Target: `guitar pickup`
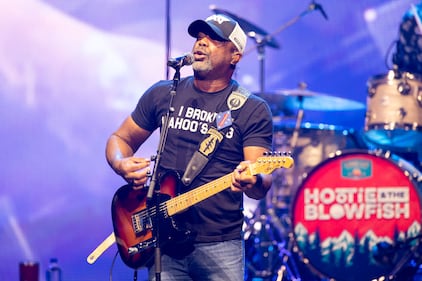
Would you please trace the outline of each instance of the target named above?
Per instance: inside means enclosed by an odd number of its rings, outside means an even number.
[[[152,229],[152,222],[150,217],[145,216],[144,212],[140,212],[132,215],[132,224],[135,234],[138,235],[142,233],[143,231],[147,230]]]
[[[137,244],[128,248],[128,250],[127,250],[129,255],[134,255],[147,249],[151,247],[155,244],[156,239],[154,238],[155,239],[150,239]]]

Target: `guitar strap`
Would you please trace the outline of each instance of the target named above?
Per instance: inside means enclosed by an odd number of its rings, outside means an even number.
[[[192,183],[195,178],[203,169],[224,139],[226,133],[232,125],[235,118],[232,117],[232,111],[238,110],[243,106],[250,94],[248,90],[238,85],[230,94],[227,99],[228,110],[217,114],[215,126],[210,127],[204,138],[200,143],[197,151],[195,151],[189,163],[181,180],[186,186]]]

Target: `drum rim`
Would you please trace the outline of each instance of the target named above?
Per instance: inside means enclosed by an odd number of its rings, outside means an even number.
[[[384,123],[372,123],[367,125],[366,124],[364,129],[366,133],[367,132],[372,130],[373,131],[387,131],[402,130],[410,132],[421,131],[422,131],[422,125],[417,125],[416,127],[411,123],[406,123],[390,122],[386,122]],[[384,128],[387,126],[392,127],[388,125],[394,125],[394,128],[390,129],[388,128]],[[414,127],[416,129],[410,129]]]
[[[351,132],[355,129],[344,126],[327,123],[302,122],[304,123],[300,124],[299,129],[319,130],[324,131],[346,131]],[[294,130],[296,125],[294,122],[275,122],[274,124],[273,122],[274,132],[282,131],[282,129],[290,129]]]
[[[367,82],[370,84],[373,82],[381,80],[402,80],[404,75],[408,80],[414,80],[421,81],[422,83],[422,75],[419,74],[406,71],[397,71],[390,69],[387,73],[377,74],[370,77]],[[400,74],[400,78],[396,78],[396,73]],[[391,75],[393,79],[390,78]]]
[[[404,126],[398,126],[393,129],[388,129],[377,127],[377,124],[373,124],[365,127],[361,134],[364,142],[369,146],[382,148],[383,150],[387,150],[399,152],[416,152],[420,150],[420,144],[422,143],[422,139],[418,138],[414,138],[422,132],[422,126],[418,126],[415,130],[411,129],[401,128]],[[399,141],[395,140],[396,137],[405,137],[410,140],[415,140],[413,141],[407,141],[403,142],[403,140]],[[396,133],[399,135],[391,137],[385,136],[390,133]],[[383,137],[381,138],[387,141],[378,140],[377,136]],[[386,124],[380,124],[381,126]]]

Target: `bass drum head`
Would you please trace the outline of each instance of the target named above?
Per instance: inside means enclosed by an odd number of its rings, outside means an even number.
[[[340,281],[368,281],[385,276],[385,279],[375,280],[389,280],[414,256],[415,248],[419,248],[421,231],[421,207],[420,186],[421,174],[409,163],[394,155],[379,155],[366,151],[348,151],[326,160],[313,169],[304,180],[298,190],[292,206],[292,228],[294,242],[301,260],[317,275],[322,278],[330,278]]]

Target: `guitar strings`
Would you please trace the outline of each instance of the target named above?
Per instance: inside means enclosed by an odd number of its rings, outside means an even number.
[[[194,189],[177,197],[175,197],[159,204],[159,213],[164,212],[164,216],[165,218],[169,217],[168,212],[165,212],[168,208],[167,209],[167,204],[170,200],[174,200],[173,208],[181,205],[185,205],[186,201],[188,206],[190,199],[194,195],[196,195],[202,198],[202,196],[209,193],[209,188],[215,187],[221,185],[221,182],[227,185],[232,174],[232,172],[216,180],[196,189]],[[143,220],[148,217],[148,215],[152,216],[156,216],[156,207],[151,207],[153,208],[148,208],[141,211],[133,215],[133,217]],[[194,201],[200,202],[202,200],[195,199]],[[229,187],[225,185],[224,189]],[[216,191],[213,195],[217,193]],[[203,198],[206,199],[207,197]]]
[[[174,200],[173,208],[182,205],[186,205],[183,203],[190,201],[189,199],[194,195],[201,197],[206,194],[210,193],[209,189],[213,187],[219,186],[223,183],[226,183],[224,189],[229,187],[227,185],[232,175],[232,173],[224,176],[197,189],[192,190],[177,197],[175,197],[165,202],[159,203],[159,212],[165,212],[165,218],[168,218],[168,213],[164,211],[168,210],[167,205],[168,201]],[[144,219],[148,217],[148,215],[155,216],[156,214],[156,209],[157,208],[154,207],[145,209],[140,212],[133,215],[135,217],[139,217],[140,219]],[[198,199],[194,200],[195,201]]]
[[[198,196],[209,193],[209,188],[214,186],[218,186],[220,182],[227,182],[229,177],[232,175],[230,174],[229,174],[211,183],[205,185],[197,189],[192,190],[177,197],[173,198],[175,203],[174,202],[174,206],[182,205],[185,201],[186,203],[190,197],[194,194]],[[148,214],[150,216],[156,216],[156,207],[152,207],[150,208],[144,209],[137,213],[133,215],[134,218],[138,218],[142,220],[148,218]],[[173,199],[170,199],[170,200],[163,202],[159,204],[159,211],[160,213],[164,212],[165,218],[167,218],[169,213],[165,212],[167,209],[167,202],[171,200]]]

